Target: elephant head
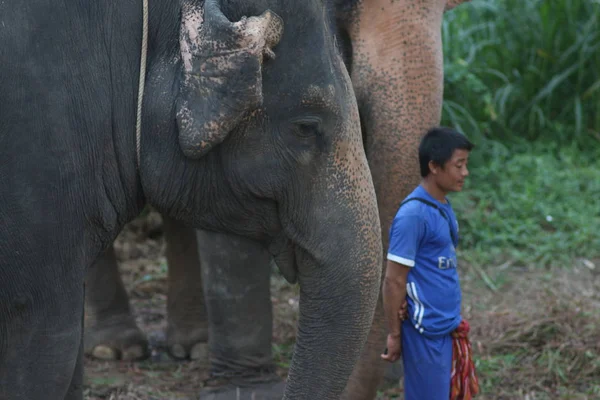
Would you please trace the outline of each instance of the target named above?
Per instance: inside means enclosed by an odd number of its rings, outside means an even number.
[[[180,76],[174,114],[177,122],[178,150],[159,133],[142,151],[143,163],[150,168],[150,159],[165,159],[163,154],[172,151],[172,163],[164,167],[170,174],[154,166],[142,175],[146,193],[156,193],[153,201],[176,218],[201,228],[238,234],[260,241],[272,250],[280,267],[291,280],[297,279],[301,289],[299,326],[295,351],[286,390],[286,398],[330,399],[339,396],[364,343],[372,320],[381,274],[381,236],[374,189],[362,143],[357,107],[350,79],[332,34],[327,9],[321,1],[273,0],[240,1],[206,0],[205,5],[190,4],[183,7],[180,34]]]

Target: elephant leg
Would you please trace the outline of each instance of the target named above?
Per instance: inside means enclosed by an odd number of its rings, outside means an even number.
[[[406,0],[361,0],[354,11],[345,21],[345,28],[352,46],[351,65],[351,75],[360,110],[367,156],[373,177],[380,215],[384,256],[387,252],[389,228],[400,202],[419,184],[418,147],[421,138],[428,129],[440,123],[443,92],[443,61],[441,35],[441,23],[446,0],[428,0],[424,1]],[[361,354],[361,358],[348,382],[343,399],[375,399],[377,387],[381,384],[387,363],[379,358],[384,349],[387,329],[381,296],[378,301],[371,331]]]
[[[81,311],[80,326],[80,333],[79,343],[75,367],[71,381],[64,400],[78,400],[83,399],[83,393],[84,361],[84,320],[85,320],[83,311]],[[84,287],[83,297],[85,298],[85,284]],[[83,299],[79,304],[84,303]]]
[[[167,312],[168,316],[167,343],[170,354],[176,359],[208,360],[208,322],[205,304],[200,262],[198,254],[195,230],[187,227],[167,216],[163,215],[163,226],[166,242],[166,255],[168,266],[168,293]]]
[[[21,400],[83,400],[82,384],[83,376],[82,348],[83,334],[83,276],[74,277],[72,272],[51,274],[58,271],[63,272],[61,268],[47,265],[45,269],[30,270],[26,267],[16,269],[12,271],[2,270],[2,285],[0,285],[0,399]]]
[[[85,316],[85,331],[84,348],[85,354],[104,360],[138,360],[148,356],[148,345],[146,337],[138,327],[131,312],[128,297],[120,275],[113,246],[111,245],[95,262],[88,270],[86,277]]]
[[[285,386],[274,372],[271,347],[272,339],[272,306],[270,298],[270,256],[264,247],[253,241],[237,236],[209,232],[198,230],[197,234],[198,246],[202,267],[203,281],[210,326],[209,342],[212,379],[200,395],[202,399],[218,400],[256,398],[267,399],[281,399]]]

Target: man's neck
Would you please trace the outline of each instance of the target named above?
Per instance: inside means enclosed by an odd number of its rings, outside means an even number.
[[[444,204],[447,203],[446,197],[447,193],[440,188],[440,187],[430,180],[425,177],[421,182],[421,186],[435,199]]]

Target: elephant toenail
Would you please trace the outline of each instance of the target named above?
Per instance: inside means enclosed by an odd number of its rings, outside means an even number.
[[[209,351],[208,344],[206,343],[198,343],[193,346],[191,351],[190,354],[190,358],[193,360],[198,360],[202,361],[204,360],[208,360],[209,356]]]
[[[176,344],[171,347],[171,354],[176,358],[180,359],[184,359],[187,357],[187,353],[184,348],[181,344]]]
[[[118,356],[116,350],[110,347],[103,345],[98,345],[93,349],[92,353],[93,357],[94,357],[101,360],[117,360]]]

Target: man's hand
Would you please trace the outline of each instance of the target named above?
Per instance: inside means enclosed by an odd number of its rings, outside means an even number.
[[[401,354],[401,336],[388,335],[387,340],[387,344],[386,353],[381,355],[382,359],[391,363],[393,363],[399,359]]]
[[[407,319],[408,317],[407,302],[405,299],[404,301],[400,308],[398,312],[398,316],[401,322]]]

